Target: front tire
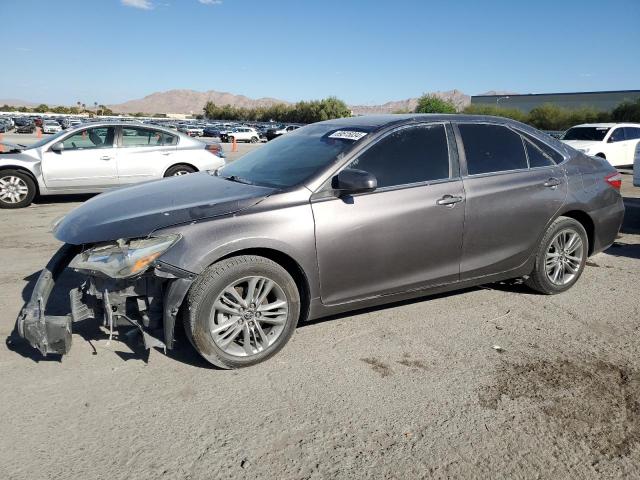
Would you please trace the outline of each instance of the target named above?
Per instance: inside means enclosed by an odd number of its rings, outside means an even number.
[[[564,292],[573,286],[582,274],[588,255],[588,236],[583,226],[573,218],[565,217],[559,217],[550,226],[544,236],[537,252],[533,271],[525,282],[529,287],[541,293],[550,295]]]
[[[249,366],[259,363],[276,354],[288,341],[295,330],[300,313],[300,297],[295,281],[283,267],[267,258],[253,255],[244,255],[223,260],[208,268],[193,285],[188,295],[188,310],[184,317],[186,334],[195,348],[205,360],[220,368],[231,369]]]
[[[13,209],[26,207],[32,203],[37,191],[35,181],[27,174],[18,170],[4,170],[0,172],[0,208]]]

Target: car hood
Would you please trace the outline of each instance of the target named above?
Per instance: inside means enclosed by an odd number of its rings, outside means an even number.
[[[597,146],[602,144],[602,142],[596,141],[574,140],[562,140],[563,142],[564,143],[576,149],[584,149]]]
[[[58,240],[75,245],[108,241],[124,238],[144,237],[159,229],[208,218],[235,213],[259,202],[275,191],[271,188],[243,184],[213,176],[206,172],[168,178],[113,190],[94,197],[65,216],[54,228],[54,235]]]
[[[8,147],[12,150],[17,151],[21,151],[27,148],[25,145],[22,145],[4,141],[0,141],[0,145],[2,145]]]

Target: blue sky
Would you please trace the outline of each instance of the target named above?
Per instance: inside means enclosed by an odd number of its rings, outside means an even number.
[[[0,97],[52,103],[115,103],[174,88],[223,91],[255,97],[269,96],[291,101],[335,95],[351,104],[371,104],[417,96],[425,92],[457,88],[471,95],[494,89],[523,93],[631,89],[640,88],[640,0],[522,1],[334,0],[0,0],[0,56]]]

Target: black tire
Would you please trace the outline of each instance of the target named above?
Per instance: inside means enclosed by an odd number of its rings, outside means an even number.
[[[606,155],[603,153],[598,153],[594,156],[601,158],[606,159]]]
[[[27,187],[27,194],[20,202],[12,202],[8,199],[4,199],[0,194],[0,208],[10,209],[23,208],[31,204],[37,193],[37,188],[35,182],[30,175],[19,170],[0,170],[0,180],[5,180],[10,178],[16,178],[20,179],[21,183]]]
[[[178,164],[180,165],[175,165],[171,167],[165,172],[164,177],[169,177],[182,175],[196,172],[196,169],[188,165],[184,165]]]
[[[566,217],[559,217],[550,225],[543,238],[536,254],[534,269],[525,282],[532,289],[544,294],[551,295],[561,293],[572,287],[580,277],[584,269],[588,255],[589,246],[587,234],[583,226],[579,222],[572,218]],[[551,249],[551,245],[556,236],[563,231],[569,231],[577,233],[582,241],[582,250],[580,262],[577,271],[567,283],[560,285],[553,282],[549,277],[546,271],[546,258],[547,252]]]
[[[200,275],[191,288],[187,297],[188,308],[184,316],[185,331],[190,341],[201,356],[216,367],[227,369],[232,369],[250,366],[266,360],[281,350],[294,333],[300,314],[300,296],[295,282],[291,276],[282,266],[267,258],[253,255],[245,255],[225,259],[211,266]],[[215,301],[225,288],[234,282],[250,276],[261,276],[274,281],[282,290],[287,300],[288,311],[284,327],[274,343],[258,353],[248,356],[231,355],[220,348],[215,342],[209,330],[210,317]]]
[[[257,137],[253,137],[250,139],[250,143],[257,143],[259,141]]]

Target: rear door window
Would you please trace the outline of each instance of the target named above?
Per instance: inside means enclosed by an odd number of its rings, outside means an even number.
[[[348,167],[367,171],[376,177],[379,188],[388,187],[446,179],[450,177],[449,155],[447,139],[444,125],[424,125],[400,129],[388,135],[377,142],[351,163]]]
[[[508,128],[499,125],[485,124],[459,124],[458,126],[462,139],[466,156],[467,170],[469,175],[492,173],[524,169],[529,168],[522,137]]]
[[[633,140],[640,139],[640,128],[634,127],[624,127],[624,131],[626,139],[629,140]]]
[[[126,148],[131,147],[155,147],[160,146],[173,145],[177,143],[177,137],[161,131],[134,127],[123,127],[121,145]]]
[[[531,142],[525,139],[525,146],[527,153],[530,168],[542,167],[555,165],[555,162],[535,145]]]

